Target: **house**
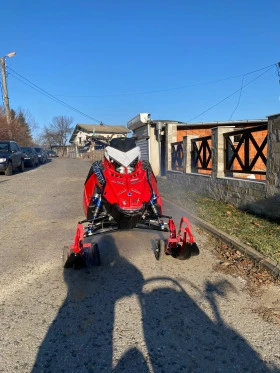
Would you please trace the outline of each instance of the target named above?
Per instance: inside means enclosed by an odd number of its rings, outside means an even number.
[[[79,156],[79,154],[89,150],[89,146],[88,145],[90,141],[93,136],[101,138],[109,139],[117,137],[126,137],[130,130],[124,126],[103,125],[102,121],[100,125],[94,124],[77,124],[74,129],[69,142],[75,146],[77,155]],[[97,149],[101,148],[97,145],[91,147],[91,149]]]
[[[129,121],[127,124],[128,128],[133,131],[133,136],[136,140],[136,144],[140,147],[141,153],[141,159],[149,161],[152,167],[153,171],[156,176],[161,175],[165,175],[165,156],[166,152],[165,131],[165,127],[168,125],[179,125],[181,122],[169,120],[152,120],[149,113],[140,113]]]
[[[213,128],[218,127],[231,126],[237,129],[241,129],[264,125],[268,123],[268,119],[250,120],[224,121],[218,122],[196,123],[186,123],[178,121],[166,120],[159,120],[151,119],[149,113],[140,113],[129,121],[126,126],[133,131],[133,136],[138,137],[136,141],[137,145],[141,147],[141,156],[142,158],[150,161],[153,170],[156,176],[161,175],[165,175],[167,167],[167,163],[166,156],[170,153],[171,145],[181,142],[185,136],[201,137],[211,135]],[[261,142],[267,131],[260,134],[261,138],[259,139],[254,139],[258,142]]]

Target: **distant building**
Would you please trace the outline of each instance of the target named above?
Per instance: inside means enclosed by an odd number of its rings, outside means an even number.
[[[78,124],[76,125],[69,141],[74,147],[75,145],[77,155],[89,151],[89,149],[96,150],[100,149],[100,145],[94,144],[90,147],[92,137],[103,139],[105,140],[117,137],[127,137],[130,130],[124,126],[103,125],[102,123],[98,125],[94,124],[93,125],[87,124]]]
[[[165,131],[166,126],[171,125],[178,125],[182,123],[177,121],[169,120],[152,120],[149,113],[140,113],[129,121],[127,124],[128,128],[133,131],[133,136],[136,140],[136,144],[140,147],[141,153],[141,159],[149,161],[152,167],[153,171],[156,176],[161,175],[165,175],[165,164],[166,144]]]

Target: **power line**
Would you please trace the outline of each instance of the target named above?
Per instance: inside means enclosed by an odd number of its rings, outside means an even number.
[[[279,63],[275,64],[275,63],[256,70],[251,71],[244,74],[239,75],[225,78],[208,82],[200,83],[189,85],[158,90],[154,90],[142,92],[134,93],[128,93],[98,96],[99,95],[91,96],[67,96],[70,97],[101,97],[114,96],[135,95],[164,92],[168,91],[194,87],[203,85],[212,84],[224,81],[241,77],[243,78],[241,88],[237,90],[232,93],[209,108],[205,110],[188,121],[189,122],[204,114],[228,99],[237,93],[240,92],[239,98],[236,107],[231,115],[231,118],[239,105],[241,97],[242,92],[244,88],[256,80],[270,70],[275,66],[279,67]],[[23,83],[42,94],[49,98],[82,115],[90,119],[102,123],[97,119],[92,117],[71,106],[38,86],[11,68],[9,66],[8,69],[12,71],[19,76],[18,77],[9,72],[9,74]],[[246,76],[265,70],[265,71],[244,85],[243,84],[245,76]],[[19,78],[20,77],[25,80],[24,81]]]
[[[23,79],[21,79],[9,72],[9,74],[23,83],[35,90],[43,95],[64,106],[90,119],[98,122],[101,123],[101,121],[84,113],[70,105],[59,99],[53,95],[49,93],[32,82],[11,68],[7,68],[12,71],[20,77]]]
[[[246,84],[239,89],[235,91],[226,97],[210,107],[194,117],[187,121],[187,123],[192,121],[202,115],[209,111],[220,104],[228,99],[237,93],[241,91],[247,86],[259,78],[267,72],[271,70],[271,69],[277,65],[273,64],[266,70],[255,78],[251,80]],[[248,75],[247,73],[246,75]]]
[[[275,64],[271,64],[271,65],[266,66],[259,69],[255,70],[242,74],[234,76],[223,78],[220,79],[207,82],[197,83],[189,85],[185,85],[177,87],[167,88],[157,90],[153,90],[140,92],[114,93],[116,94],[94,95],[56,95],[59,96],[67,97],[84,98],[90,98],[111,97],[126,96],[141,95],[154,93],[158,93],[170,91],[183,89],[186,88],[191,88],[204,85],[210,85],[216,83],[222,82],[228,80],[234,79],[247,76],[271,67],[276,65]]]
[[[243,76],[240,90],[238,101],[236,106],[231,115],[229,120],[231,120],[233,115],[236,111],[238,107],[240,102],[243,89],[244,80],[245,76]]]

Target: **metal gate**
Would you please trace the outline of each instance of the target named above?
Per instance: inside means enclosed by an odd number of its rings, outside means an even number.
[[[145,125],[141,127],[134,130],[134,136],[139,137],[141,137],[141,139],[136,140],[136,143],[138,147],[139,145],[141,152],[141,159],[144,160],[151,160],[149,159],[150,153],[149,149],[150,145],[150,139],[146,140],[146,138],[148,138],[150,134],[150,127],[147,125]]]

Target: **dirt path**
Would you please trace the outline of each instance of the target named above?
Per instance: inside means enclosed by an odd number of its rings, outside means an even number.
[[[280,372],[280,330],[278,325],[267,321],[255,311],[267,301],[279,306],[280,296],[279,289],[272,284],[270,288],[265,287],[261,296],[253,297],[247,290],[247,278],[215,270],[219,260],[214,254],[216,243],[204,231],[193,229],[196,240],[201,249],[201,255],[188,261],[180,261],[167,257],[158,262],[154,258],[152,250],[157,233],[144,231],[125,231],[96,237],[101,250],[102,266],[94,268],[76,271],[63,269],[61,257],[63,246],[71,243],[77,221],[83,217],[82,204],[83,184],[89,168],[88,162],[72,159],[54,159],[50,164],[10,177],[0,176],[1,261],[0,292],[0,372],[7,373],[22,372],[84,372],[88,373],[111,372],[143,373],[214,372]],[[166,206],[166,210],[174,216],[177,224],[182,213],[179,209]]]

